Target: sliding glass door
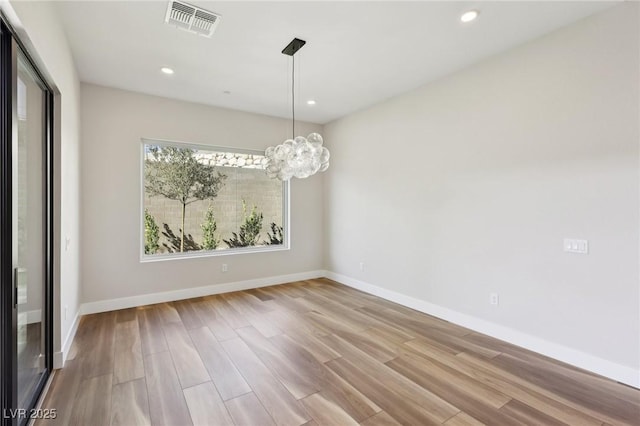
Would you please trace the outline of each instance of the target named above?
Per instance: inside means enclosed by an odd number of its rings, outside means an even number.
[[[0,167],[2,182],[0,186],[0,255],[1,297],[2,377],[3,424],[19,425],[27,423],[52,368],[51,333],[52,238],[51,228],[51,133],[52,95],[44,81],[7,26],[2,22],[0,54],[0,108],[1,112]]]
[[[45,355],[46,349],[44,339],[46,334],[42,314],[45,310],[46,258],[46,198],[42,196],[46,190],[46,181],[44,175],[46,157],[44,144],[46,133],[46,102],[47,94],[25,57],[18,51],[17,100],[17,148],[15,168],[14,197],[16,216],[14,223],[14,239],[16,262],[14,279],[17,287],[17,330],[18,406],[23,408],[28,407],[30,398],[33,394],[45,371]]]

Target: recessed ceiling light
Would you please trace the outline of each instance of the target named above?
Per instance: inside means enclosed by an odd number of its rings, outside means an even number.
[[[466,12],[461,15],[460,20],[465,23],[470,22],[474,20],[478,17],[479,13],[477,10],[471,10]]]
[[[169,75],[174,74],[174,70],[170,68],[166,67],[162,67],[161,70],[163,73]]]
[[[309,105],[315,105],[316,103],[316,101],[314,100],[308,100],[307,103]]]

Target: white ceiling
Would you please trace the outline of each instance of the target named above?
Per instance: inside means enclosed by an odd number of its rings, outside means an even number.
[[[190,1],[195,5],[223,15],[221,22],[211,40],[163,24],[168,1],[108,1],[76,2],[61,1],[57,4],[82,81],[177,99],[282,117],[291,117],[290,96],[291,58],[280,53],[294,36],[308,41],[296,56],[297,119],[320,123],[324,123],[411,89],[612,6],[612,2],[551,1],[541,2],[392,2],[224,2]],[[474,23],[463,24],[458,20],[461,13],[473,7],[482,13]],[[169,77],[160,72],[162,66],[172,67],[176,73]],[[306,99],[317,100],[317,106],[307,106]]]

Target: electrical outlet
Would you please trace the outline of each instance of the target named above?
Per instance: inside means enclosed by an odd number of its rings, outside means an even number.
[[[65,305],[64,310],[64,320],[67,320],[68,318],[68,305]]]
[[[360,271],[364,271],[365,266],[364,263],[365,262],[360,262],[359,266],[360,270]]]
[[[499,297],[498,293],[491,293],[490,296],[490,304],[493,305],[499,305]]]
[[[225,264],[222,264],[221,269],[222,272],[227,272],[228,270],[228,266],[225,262]]]
[[[65,241],[65,251],[68,251],[70,247],[71,242],[71,238],[68,236],[66,236]]]

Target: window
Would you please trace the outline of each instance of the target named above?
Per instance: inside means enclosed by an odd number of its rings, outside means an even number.
[[[264,152],[143,139],[142,144],[142,209],[141,214],[142,232],[141,245],[142,259],[146,260],[288,249],[288,183],[268,178],[264,171]]]

